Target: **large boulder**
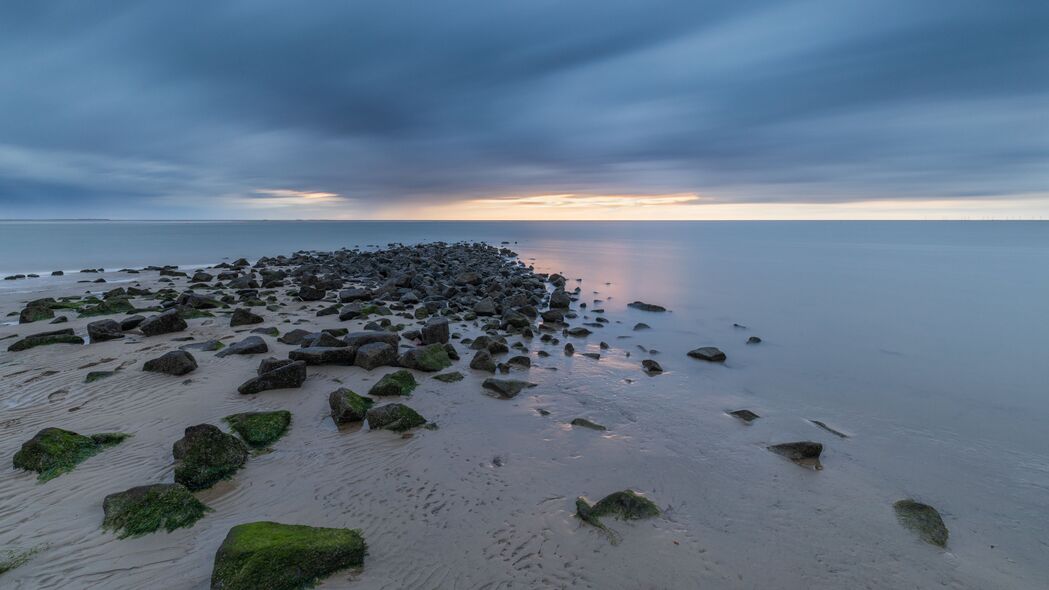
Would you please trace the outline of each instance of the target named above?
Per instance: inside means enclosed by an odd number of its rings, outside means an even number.
[[[212,590],[295,590],[312,586],[315,582],[339,570],[362,565],[366,551],[366,545],[359,530],[314,527],[266,522],[254,522],[235,526],[230,530],[215,556],[210,586]]]
[[[41,430],[31,439],[23,444],[13,458],[13,467],[38,472],[40,481],[45,481],[70,471],[79,463],[107,448],[115,445],[126,439],[129,435],[121,433],[103,433],[87,436],[63,429],[50,427]]]
[[[39,333],[29,336],[17,341],[9,346],[7,350],[11,352],[21,351],[40,346],[56,344],[84,344],[83,338],[75,335],[72,328]]]
[[[217,357],[223,357],[231,355],[245,355],[267,353],[269,349],[265,340],[258,336],[249,336],[242,340],[226,347],[216,354]]]
[[[340,388],[329,394],[329,404],[333,420],[338,424],[363,421],[367,412],[375,402],[371,399],[361,396],[347,388]]]
[[[195,498],[185,486],[177,483],[171,484],[156,484],[133,487],[125,491],[107,495],[103,501],[104,514],[103,529],[115,531],[120,538],[134,537],[152,533],[163,528],[168,532],[184,527],[189,528],[210,509]]]
[[[403,367],[428,372],[437,372],[452,365],[452,362],[444,345],[436,343],[430,345],[411,349],[403,353],[398,360],[398,364]]]
[[[185,330],[188,326],[185,320],[180,317],[177,309],[172,309],[150,317],[144,320],[139,326],[140,330],[147,336],[153,336]]]
[[[356,352],[354,364],[368,370],[371,370],[380,366],[393,364],[397,359],[397,352],[395,347],[386,342],[373,342],[359,347]]]
[[[427,421],[413,409],[403,404],[394,403],[371,408],[366,412],[366,417],[369,428],[373,430],[385,429],[400,432],[424,425]]]
[[[352,348],[344,346],[337,347],[317,346],[312,346],[293,350],[289,352],[289,359],[296,361],[302,361],[309,365],[353,365],[356,357],[356,351]]]
[[[423,327],[420,332],[422,344],[448,343],[450,337],[449,322],[448,318],[442,317],[430,319]]]
[[[317,301],[323,299],[327,293],[323,288],[319,288],[309,285],[302,285],[299,287],[298,294],[299,298],[303,301]]]
[[[473,312],[479,316],[494,316],[497,312],[496,303],[490,298],[486,298],[477,302],[473,307]]]
[[[248,309],[244,308],[236,308],[230,318],[230,327],[236,327],[244,325],[250,325],[262,323],[265,321],[263,317],[254,313]]]
[[[29,323],[46,319],[50,319],[55,317],[54,311],[50,305],[46,303],[39,303],[35,301],[27,305],[19,314],[19,324]]]
[[[571,297],[562,289],[557,289],[551,294],[550,298],[549,307],[553,309],[568,309],[571,304]]]
[[[285,410],[266,412],[249,412],[236,414],[225,417],[224,421],[252,448],[263,448],[267,447],[284,435],[291,423],[291,413]]]
[[[166,353],[159,357],[146,361],[143,366],[143,371],[155,372],[178,376],[184,375],[194,370],[198,367],[194,357],[190,353],[183,350],[177,350]]]
[[[237,389],[240,394],[253,394],[268,390],[301,387],[307,377],[306,368],[306,363],[302,361],[294,361],[263,373],[256,377],[244,383]]]
[[[413,374],[409,371],[405,370],[400,370],[385,375],[369,389],[369,395],[378,397],[389,396],[404,396],[408,395],[416,388],[417,384]]]
[[[223,432],[213,425],[201,424],[186,428],[184,437],[173,444],[173,454],[175,461],[174,480],[192,490],[207,489],[215,483],[231,476],[244,465],[248,457],[248,449],[243,442],[235,436]]]

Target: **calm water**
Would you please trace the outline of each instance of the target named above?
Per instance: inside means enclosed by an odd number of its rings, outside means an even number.
[[[563,271],[570,279],[581,278],[582,293],[627,323],[644,320],[655,328],[645,343],[660,349],[671,398],[716,394],[765,414],[797,416],[798,422],[783,438],[815,437],[804,418],[819,419],[851,435],[829,450],[861,469],[876,498],[914,496],[939,506],[953,528],[952,543],[986,546],[989,566],[1007,572],[1013,567],[1026,580],[1048,575],[1049,541],[1049,347],[1049,223],[944,222],[432,223],[377,222],[47,223],[0,223],[0,274],[103,266],[108,269],[151,264],[201,265],[234,258],[400,242],[480,240],[496,243],[506,241],[539,271]],[[721,347],[730,357],[724,371],[685,358],[685,351],[708,343]],[[624,307],[635,298],[668,306],[670,315],[646,314]],[[56,281],[46,278],[0,283],[0,289],[33,291]],[[766,340],[758,347],[743,344],[752,333]]]

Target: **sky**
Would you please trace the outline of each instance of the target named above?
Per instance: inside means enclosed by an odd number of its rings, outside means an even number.
[[[437,0],[189,1],[11,0],[0,3],[0,218],[229,219],[834,219],[1049,218],[1049,2],[1042,0],[803,0],[799,1]]]

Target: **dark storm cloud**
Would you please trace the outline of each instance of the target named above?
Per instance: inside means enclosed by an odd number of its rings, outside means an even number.
[[[365,208],[414,201],[437,203],[469,197],[544,193],[699,193],[723,201],[823,202],[1044,193],[1049,182],[1049,9],[1045,3],[810,0],[806,2],[445,1],[441,2],[70,2],[7,2],[0,6],[0,217],[42,215],[235,216],[238,204],[267,201],[258,190],[334,192]]]

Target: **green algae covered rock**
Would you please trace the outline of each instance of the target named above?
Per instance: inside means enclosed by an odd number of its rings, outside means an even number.
[[[84,306],[79,309],[79,318],[92,317],[122,313],[129,313],[137,310],[126,298],[116,298],[102,301],[95,305]]]
[[[224,419],[237,434],[250,446],[254,448],[263,448],[268,446],[284,435],[291,423],[291,413],[285,410],[269,412],[253,412],[241,413],[228,416]]]
[[[452,383],[462,381],[464,377],[463,374],[457,371],[451,371],[453,372],[444,373],[433,376],[433,378],[439,381],[446,383]]]
[[[0,575],[1,575],[22,565],[29,561],[31,557],[44,548],[43,546],[25,550],[14,548],[0,548]]]
[[[367,412],[373,405],[374,401],[359,395],[348,388],[340,388],[329,394],[329,402],[332,417],[336,424],[364,421]]]
[[[618,541],[618,535],[606,527],[599,519],[604,516],[614,516],[621,520],[634,520],[658,516],[662,513],[657,506],[650,500],[630,490],[611,493],[592,506],[583,497],[577,498],[576,502],[577,516],[585,522],[600,529],[609,535],[610,540],[615,545]]]
[[[53,331],[40,333],[28,336],[14,343],[8,347],[8,352],[15,352],[22,351],[39,346],[58,344],[84,344],[83,338],[75,335],[73,329],[70,328]]]
[[[439,343],[435,343],[410,350],[401,355],[398,363],[402,366],[408,368],[426,372],[436,372],[444,369],[452,365],[452,361],[444,345]]]
[[[107,448],[116,445],[131,435],[120,433],[104,433],[88,436],[57,428],[45,428],[24,444],[14,456],[13,461],[14,467],[37,472],[41,481],[46,481],[70,471],[79,463]]]
[[[918,534],[921,539],[928,543],[941,547],[945,547],[949,533],[940,515],[936,509],[928,505],[909,499],[894,502],[894,508],[897,518],[901,525]]]
[[[407,370],[398,370],[398,371],[384,375],[381,380],[374,384],[369,391],[369,395],[376,396],[404,396],[408,395],[416,388],[417,384],[413,374]]]
[[[384,429],[400,432],[406,431],[412,428],[425,425],[427,420],[407,405],[394,403],[368,409],[366,416],[369,428],[373,430]]]
[[[103,502],[104,518],[102,528],[113,531],[121,538],[133,537],[152,533],[162,528],[169,532],[179,528],[190,527],[210,509],[194,497],[184,485],[176,484],[157,484],[134,487],[122,492],[107,495]]]
[[[211,585],[212,590],[293,590],[308,587],[317,581],[339,570],[363,565],[366,545],[360,531],[353,529],[325,528],[267,522],[254,522],[235,526],[230,530],[215,556]]]
[[[237,437],[223,432],[213,425],[201,424],[186,428],[184,437],[176,442],[173,447],[173,454],[176,462],[174,473],[175,481],[192,490],[206,489],[220,480],[231,476],[244,465],[248,456],[248,449]]]

